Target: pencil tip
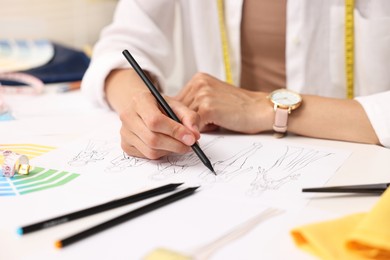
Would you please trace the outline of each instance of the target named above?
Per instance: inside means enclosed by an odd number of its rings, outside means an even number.
[[[22,228],[18,228],[17,231],[18,236],[19,235],[23,235],[23,233],[24,233]]]
[[[56,241],[55,243],[55,247],[59,249],[62,248],[62,242],[60,241]]]
[[[215,168],[213,168],[211,163],[206,163],[208,164],[205,164],[208,169],[213,173],[216,175],[216,173],[214,169]]]

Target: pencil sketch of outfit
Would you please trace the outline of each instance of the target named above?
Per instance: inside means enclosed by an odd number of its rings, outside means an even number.
[[[254,168],[251,166],[246,167],[245,165],[248,159],[252,156],[262,147],[262,143],[253,143],[253,144],[243,149],[229,158],[225,160],[221,160],[214,163],[213,166],[217,175],[212,175],[207,172],[203,172],[200,176],[201,179],[206,182],[224,182],[228,181],[234,177],[241,174],[251,171]]]
[[[250,186],[249,194],[254,195],[258,194],[265,190],[277,190],[283,185],[289,182],[297,179],[301,175],[300,170],[301,170],[310,164],[320,159],[330,155],[332,153],[318,151],[311,149],[307,149],[299,147],[294,147],[286,146],[285,150],[281,157],[275,161],[275,163],[270,167],[266,169],[261,166],[258,166],[256,177]]]
[[[87,146],[69,161],[68,164],[72,166],[84,166],[92,162],[103,161],[108,154],[110,150],[110,146],[107,142],[94,140],[89,140]]]
[[[149,162],[151,160],[129,156],[125,153],[123,152],[122,154],[116,157],[112,160],[111,159],[110,165],[106,167],[105,171],[108,172],[119,172],[123,171],[128,168],[133,167],[137,167],[144,164],[145,163]]]
[[[152,175],[152,179],[160,180],[168,178],[174,175],[180,174],[184,172],[188,167],[195,166],[201,162],[195,153],[191,152],[183,155],[174,154],[166,156],[165,158],[159,161],[157,165],[158,171],[156,174]],[[205,151],[214,145],[219,139],[224,137],[217,137],[202,146],[203,151]]]

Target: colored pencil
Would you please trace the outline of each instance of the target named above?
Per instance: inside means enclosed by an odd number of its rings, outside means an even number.
[[[178,183],[176,184],[169,184],[155,188],[135,194],[122,198],[88,208],[82,210],[56,217],[36,223],[26,226],[18,228],[17,232],[20,236],[26,234],[62,224],[81,218],[95,214],[126,205],[159,195],[172,191],[183,183]]]
[[[58,248],[62,248],[72,244],[93,235],[115,226],[132,219],[145,214],[169,204],[179,200],[193,194],[198,187],[191,187],[185,189],[146,205],[114,218],[85,230],[61,240],[57,241],[54,245]]]
[[[304,188],[303,187],[302,192],[320,192],[341,193],[365,193],[378,194],[382,194],[390,185],[390,183],[376,183],[378,184],[374,184],[352,185],[338,186],[324,187]]]

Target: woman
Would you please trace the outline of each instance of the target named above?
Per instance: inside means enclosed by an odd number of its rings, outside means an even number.
[[[123,150],[130,155],[155,159],[171,153],[185,153],[193,143],[200,138],[200,132],[213,130],[219,127],[248,134],[274,130],[279,133],[289,132],[304,136],[383,145],[390,148],[390,75],[387,71],[390,67],[390,2],[386,0],[369,1],[357,0],[354,7],[354,80],[353,89],[347,87],[344,45],[345,4],[342,0],[300,1],[272,0],[215,1],[205,0],[190,1],[156,0],[151,1],[123,0],[118,3],[113,23],[103,30],[101,38],[95,47],[92,62],[84,78],[82,88],[93,100],[101,105],[109,106],[119,114],[122,122],[121,134]],[[166,98],[184,125],[178,124],[164,115],[149,91],[121,54],[124,49],[128,49],[143,68],[162,90],[166,89],[166,83],[175,65],[173,33],[176,19],[180,19],[181,49],[183,87],[177,96]],[[290,108],[276,105],[280,97],[269,98],[270,92],[278,89],[289,89],[296,98]],[[354,99],[347,99],[347,91],[354,92]],[[292,93],[281,94],[283,99]]]

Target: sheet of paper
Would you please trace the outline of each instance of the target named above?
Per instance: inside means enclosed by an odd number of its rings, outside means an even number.
[[[24,95],[10,95],[4,96],[12,114],[16,120],[4,121],[1,122],[0,133],[0,144],[15,143],[32,143],[59,147],[72,141],[79,137],[89,133],[95,129],[99,129],[103,125],[109,125],[117,129],[119,122],[118,117],[114,112],[94,107],[81,95],[80,91],[73,91],[61,94],[47,94],[38,96]]]
[[[324,185],[329,178],[334,174],[350,154],[350,152],[320,147],[311,147],[266,136],[248,136],[228,134],[203,134],[199,144],[212,163],[217,175],[212,175],[193,152],[183,155],[172,155],[157,161],[130,157],[123,153],[120,146],[119,136],[116,130],[110,133],[110,129],[104,129],[96,133],[39,158],[34,162],[41,166],[51,167],[79,173],[85,178],[101,180],[102,189],[110,183],[117,183],[121,181],[114,193],[120,194],[127,192],[127,186],[135,182],[147,185],[160,185],[173,182],[183,182],[189,185],[201,186],[202,192],[213,196],[256,203],[266,203],[270,202],[281,207],[289,207],[292,199],[303,202],[301,191],[302,187],[319,186]]]
[[[0,232],[8,234],[20,226],[131,194],[136,191],[169,183],[182,182],[187,186],[200,186],[199,192],[195,195],[89,238],[59,252],[51,246],[55,240],[69,235],[96,222],[84,220],[75,224],[69,223],[70,230],[44,231],[44,236],[38,233],[20,238],[16,244],[29,247],[29,258],[54,257],[62,259],[73,257],[113,257],[119,259],[138,259],[157,247],[166,247],[183,252],[187,252],[208,242],[254,215],[270,207],[276,207],[284,209],[286,213],[255,228],[252,235],[255,239],[253,243],[246,244],[245,248],[254,256],[262,256],[258,248],[262,241],[266,241],[278,233],[291,214],[300,210],[309,201],[301,193],[302,187],[323,186],[350,155],[349,151],[309,146],[261,135],[203,134],[199,144],[212,163],[217,175],[212,175],[192,151],[185,155],[172,155],[157,161],[130,157],[121,151],[117,125],[102,127],[94,133],[32,160],[32,164],[40,167],[60,170],[78,174],[77,178],[62,186],[29,194],[0,198],[0,205],[6,206],[8,210],[2,214],[0,223],[8,223],[7,228],[0,226]],[[213,259],[224,259],[226,252],[232,252],[231,248],[216,253]],[[110,243],[110,254],[106,254],[104,249],[106,243]]]

